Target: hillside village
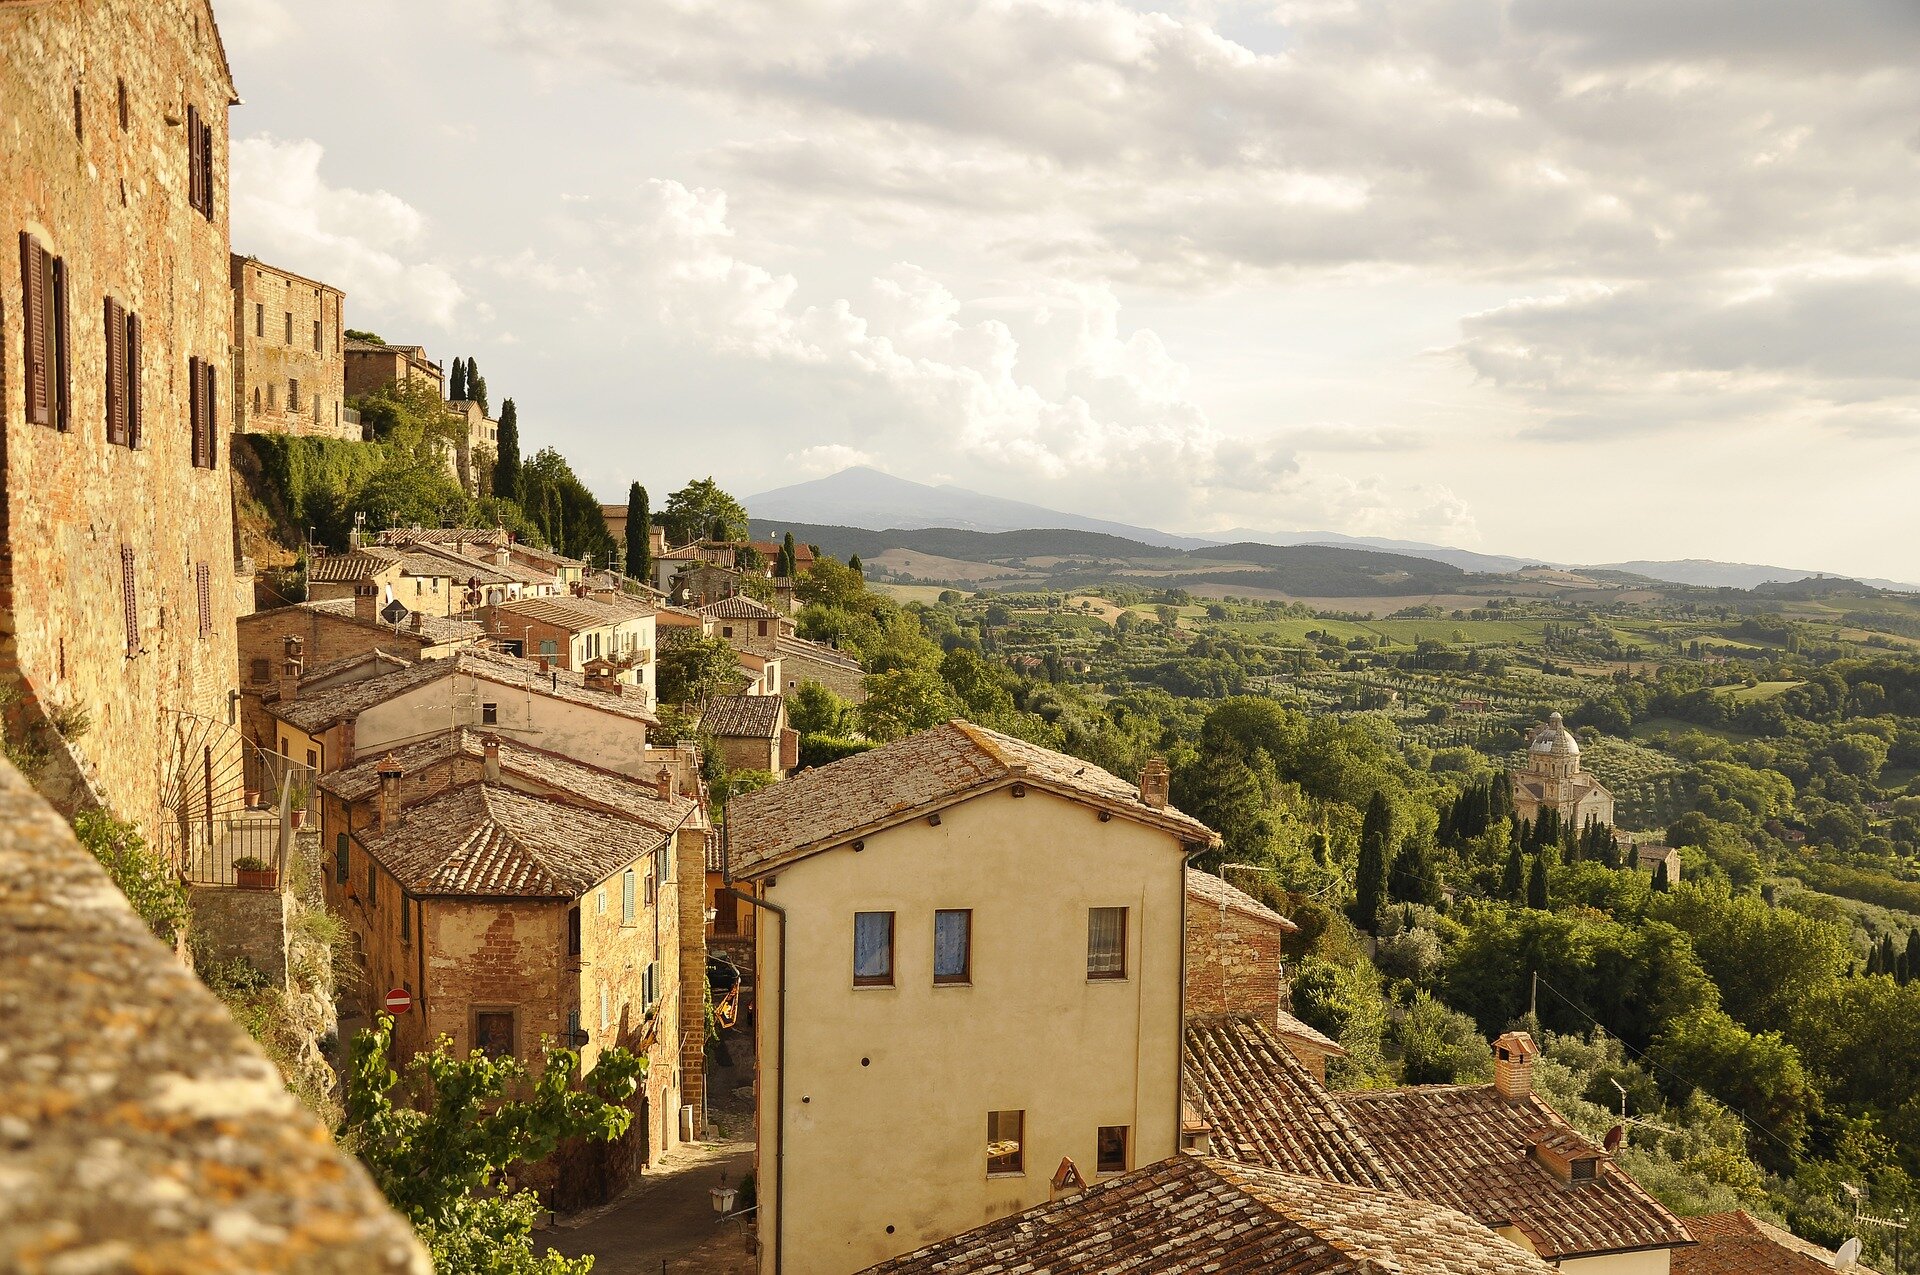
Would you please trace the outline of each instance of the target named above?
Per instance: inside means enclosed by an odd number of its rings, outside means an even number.
[[[1920,1270],[1903,1231],[1920,1189],[1920,610],[1909,596],[1833,580],[1735,590],[1537,567],[1499,575],[1362,547],[1235,545],[1174,551],[1089,532],[894,531],[761,521],[710,478],[640,482],[608,504],[541,437],[539,404],[492,396],[477,362],[352,327],[355,297],[229,237],[229,118],[241,101],[208,0],[102,5],[0,1],[1,167],[21,268],[0,273],[4,738],[0,791],[0,1270],[39,1271],[537,1271],[864,1272],[1548,1272],[1630,1275]]]

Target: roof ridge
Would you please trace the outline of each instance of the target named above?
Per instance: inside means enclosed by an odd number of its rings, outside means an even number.
[[[1010,774],[1025,773],[1026,763],[1013,761],[989,736],[996,734],[985,728],[959,718],[953,718],[948,721],[947,725],[957,730],[977,749]]]

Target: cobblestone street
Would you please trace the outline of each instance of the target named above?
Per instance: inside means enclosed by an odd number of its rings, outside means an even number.
[[[743,1224],[719,1221],[713,1213],[709,1190],[724,1181],[737,1185],[753,1168],[753,1143],[728,1140],[682,1147],[670,1153],[661,1168],[647,1174],[611,1204],[561,1222],[541,1236],[546,1247],[569,1256],[595,1255],[595,1275],[750,1275],[757,1268],[747,1249]]]

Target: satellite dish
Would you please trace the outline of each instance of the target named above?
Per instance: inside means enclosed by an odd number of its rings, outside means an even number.
[[[1617,1151],[1624,1137],[1624,1125],[1616,1124],[1610,1128],[1604,1136],[1603,1145],[1606,1151],[1610,1153]]]
[[[1857,1262],[1861,1249],[1861,1241],[1857,1238],[1851,1238],[1842,1244],[1835,1254],[1832,1263],[1834,1268],[1843,1270],[1851,1267]]]

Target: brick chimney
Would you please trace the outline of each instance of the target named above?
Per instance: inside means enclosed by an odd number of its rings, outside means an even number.
[[[499,783],[501,774],[500,761],[500,741],[497,736],[489,734],[483,739],[483,772],[485,783]]]
[[[369,582],[359,582],[354,585],[354,613],[357,618],[364,621],[377,621],[379,608],[379,585]]]
[[[299,682],[303,669],[303,640],[297,636],[288,636],[283,642],[283,658],[278,686],[280,701],[284,704],[293,702],[297,699]]]
[[[1527,1032],[1509,1031],[1496,1040],[1493,1047],[1495,1066],[1494,1086],[1499,1095],[1508,1102],[1524,1102],[1532,1093],[1532,1066],[1539,1053],[1538,1047]]]
[[[416,634],[422,633],[424,626],[424,613],[416,610],[411,613],[410,622],[412,631]]]
[[[589,689],[617,694],[621,691],[621,686],[618,668],[605,659],[597,659],[585,665],[584,678],[585,684]]]
[[[673,773],[669,767],[662,765],[655,778],[655,784],[658,798],[663,801],[671,799],[674,794],[675,784]]]
[[[402,774],[399,764],[392,754],[387,754],[379,764],[378,830],[385,832],[390,824],[397,823],[399,811],[399,792]]]
[[[1147,760],[1141,767],[1139,785],[1141,802],[1152,809],[1165,809],[1169,803],[1170,775],[1168,765],[1164,759],[1155,757]]]

